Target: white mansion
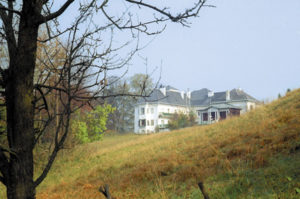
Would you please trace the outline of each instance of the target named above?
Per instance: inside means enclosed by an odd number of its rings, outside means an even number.
[[[191,111],[197,114],[197,120],[198,124],[209,124],[217,122],[231,116],[239,115],[255,108],[259,101],[249,95],[240,89],[234,89],[230,91],[220,92],[213,92],[205,88],[191,92],[187,92],[181,91],[170,86],[153,90],[149,97],[141,99],[138,102],[135,106],[134,133],[151,133],[157,131],[168,131],[168,122],[173,113],[180,112],[187,113]]]

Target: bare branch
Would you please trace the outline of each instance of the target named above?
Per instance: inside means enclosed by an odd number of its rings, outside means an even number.
[[[61,29],[58,19],[76,0],[64,0],[61,7],[51,13],[55,0],[23,1],[24,4],[15,4],[11,1],[0,1],[0,17],[2,21],[0,29],[0,37],[8,47],[9,57],[8,70],[4,65],[1,71],[0,82],[6,90],[1,92],[6,99],[7,113],[7,135],[11,149],[0,147],[0,181],[4,183],[12,179],[18,182],[18,176],[13,173],[18,173],[13,169],[19,169],[21,177],[33,179],[33,158],[32,150],[41,138],[49,132],[52,138],[49,149],[49,158],[42,171],[34,181],[34,188],[30,188],[30,192],[42,182],[48,174],[58,153],[63,147],[69,132],[71,115],[77,110],[87,105],[92,107],[96,100],[104,102],[106,98],[110,98],[127,96],[132,97],[148,97],[151,93],[145,93],[147,76],[145,82],[141,82],[140,93],[129,92],[126,82],[119,92],[106,92],[108,76],[111,70],[120,69],[127,66],[134,55],[141,49],[139,45],[139,34],[144,33],[148,35],[159,34],[165,29],[167,21],[172,21],[187,26],[187,18],[197,16],[200,8],[204,6],[205,0],[199,0],[189,9],[185,9],[182,13],[174,15],[165,8],[160,8],[140,0],[124,0],[126,4],[134,5],[150,10],[154,13],[152,17],[141,21],[138,16],[134,17],[129,8],[124,11],[119,17],[115,17],[109,13],[107,8],[109,0],[95,1],[97,0],[78,1],[78,14],[70,25]],[[120,44],[114,40],[114,33],[116,29],[127,29],[131,35],[128,40]],[[31,37],[37,35],[40,24],[45,24],[46,36],[42,39]],[[40,45],[46,49],[41,50],[42,57],[36,59]],[[109,195],[108,186],[103,189],[103,194]],[[158,23],[162,25],[153,30],[152,26]],[[106,21],[95,20],[95,17],[101,17]],[[63,42],[55,38],[64,36]],[[23,97],[29,93],[30,101]],[[27,114],[17,114],[20,109]],[[13,148],[19,149],[16,153],[10,150]],[[118,51],[126,49],[125,53]],[[24,88],[24,93],[18,92]],[[48,44],[55,44],[49,48]],[[50,132],[52,126],[55,130]],[[15,10],[13,5],[20,10]],[[7,183],[9,187],[13,183]],[[56,48],[58,50],[48,50]]]
[[[8,8],[4,7],[0,2],[0,18],[1,18],[4,25],[4,29],[5,35],[3,35],[5,39],[7,42],[9,53],[12,54],[12,53],[16,47],[17,46],[15,37],[14,33],[12,15],[13,11]],[[9,2],[9,7],[12,8],[12,4],[10,3]],[[8,16],[5,11],[9,11],[9,12]]]
[[[171,14],[170,12],[166,12],[166,8],[161,9],[157,7],[150,4],[144,3],[143,1],[125,0],[125,1],[139,6],[148,8],[153,10],[165,16],[169,19],[174,22],[178,22],[186,26],[186,22],[185,20],[186,18],[195,17],[197,16],[201,8],[205,5],[206,1],[207,0],[198,0],[198,2],[194,4],[194,6],[188,9],[187,9],[182,13],[176,15],[176,16]]]
[[[130,30],[134,29],[144,33],[148,35],[153,35],[162,33],[165,30],[166,26],[165,26],[160,30],[155,31],[153,32],[149,32],[147,26],[148,25],[156,23],[164,22],[168,20],[168,19],[161,18],[157,18],[153,20],[141,23],[134,25],[130,23],[130,25],[128,25],[129,21],[131,21],[131,19],[128,20],[125,24],[126,25],[120,25],[119,23],[121,18],[119,18],[115,20],[111,17],[108,14],[105,10],[106,9],[102,8],[101,9],[105,17],[114,25],[119,29],[121,30],[124,29],[128,29]]]
[[[149,8],[158,12],[161,13],[161,14],[166,16],[173,21],[175,22],[179,19],[175,19],[177,18],[173,16],[169,13],[165,12],[165,9],[160,9],[152,5],[145,3],[141,1],[126,0],[127,2],[141,6],[143,6]]]
[[[58,17],[59,16],[63,13],[64,13],[67,8],[75,1],[73,0],[67,0],[61,8],[55,12],[50,14],[46,16],[43,16],[41,20],[40,19],[39,23],[44,23]]]
[[[65,132],[61,139],[58,142],[58,136],[59,132],[63,125],[63,115],[60,116],[59,125],[56,129],[55,144],[54,148],[44,169],[41,174],[34,182],[34,186],[37,187],[45,178],[49,172],[53,164],[57,154],[61,148],[65,140],[69,129],[68,130],[69,124],[70,114],[69,112],[67,124],[67,128],[65,128]]]
[[[0,3],[0,10],[7,11],[9,11],[9,13],[14,13],[19,15],[20,17],[22,15],[20,11],[15,10],[11,8],[12,2],[13,1],[9,1],[9,8],[8,8],[4,6]]]

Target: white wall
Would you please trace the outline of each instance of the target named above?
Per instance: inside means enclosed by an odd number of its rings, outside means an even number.
[[[247,110],[250,111],[256,108],[256,103],[252,102],[247,102]]]
[[[175,112],[179,112],[188,113],[188,108],[186,107],[179,106],[175,106],[160,104],[155,104],[147,103],[145,104],[139,105],[135,107],[134,128],[134,132],[137,133],[151,133],[155,132],[155,128],[157,125],[168,124],[169,120],[168,118],[159,118],[160,113],[169,113],[174,114]],[[146,121],[146,125],[144,128],[140,128],[139,125],[139,120],[143,120],[144,118]],[[141,108],[145,108],[145,114],[141,114]],[[153,121],[154,125],[151,124],[151,121]],[[149,126],[148,124],[147,120],[148,122],[149,120]],[[153,109],[153,112],[150,110]]]
[[[139,113],[138,112],[139,106],[136,106],[134,112],[134,132],[137,133],[139,132],[139,125],[138,127],[139,123],[138,125],[139,119]]]
[[[139,105],[135,107],[134,132],[137,133],[148,133],[153,132],[155,131],[155,127],[157,124],[158,113],[157,109],[158,105],[156,104],[150,104],[146,103],[148,104]],[[144,118],[146,121],[146,125],[144,128],[140,128],[139,125],[139,120],[143,120]],[[145,113],[143,114],[141,114],[141,109],[143,108],[145,109]],[[153,120],[153,124],[152,122]],[[143,131],[145,132],[142,132]]]

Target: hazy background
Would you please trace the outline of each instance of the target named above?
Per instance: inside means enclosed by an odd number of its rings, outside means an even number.
[[[149,46],[139,53],[143,57],[147,57],[148,63],[148,73],[158,67],[157,71],[152,75],[156,79],[160,74],[160,68],[162,64],[161,77],[161,83],[171,85],[182,90],[193,90],[206,87],[215,91],[221,91],[239,87],[257,99],[275,99],[279,93],[284,94],[287,88],[300,88],[300,0],[294,0],[283,1],[277,0],[216,0],[209,2],[217,8],[204,8],[197,19],[192,20],[191,28],[184,28],[177,24],[169,24],[166,30],[152,41]],[[146,72],[143,59],[138,56],[131,63],[128,75],[140,72]]]

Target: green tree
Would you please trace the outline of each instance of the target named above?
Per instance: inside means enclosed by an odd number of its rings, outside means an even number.
[[[108,129],[115,131],[119,133],[129,132],[132,131],[133,127],[133,119],[134,121],[133,114],[133,107],[135,100],[134,98],[130,96],[130,84],[127,83],[126,79],[119,79],[119,78],[115,76],[108,79],[109,85],[107,86],[105,91],[107,96],[112,96],[107,98],[106,99],[106,103],[110,104],[111,106],[115,108],[115,110],[113,113],[109,114],[108,123]],[[111,82],[116,82],[112,84],[111,83]]]
[[[114,112],[110,114],[108,124],[108,128],[115,131],[120,133],[129,132],[133,132],[134,118],[134,106],[138,99],[137,96],[141,95],[145,95],[149,94],[154,87],[153,79],[144,74],[136,74],[126,79],[121,80],[117,77],[111,77],[108,82],[115,82],[114,84],[110,84],[106,89],[107,95],[111,95],[113,97],[107,98],[106,102],[110,104],[117,109]],[[124,95],[126,96],[119,96]]]
[[[104,132],[107,128],[106,127],[108,116],[110,114],[114,112],[115,108],[108,104],[105,104],[101,106],[100,105],[95,108],[94,110],[90,111],[81,112],[79,109],[76,115],[72,121],[71,126],[72,133],[74,134],[76,139],[81,143],[86,143],[100,140],[101,139]]]
[[[131,89],[133,93],[140,94],[146,94],[146,95],[150,93],[154,88],[154,84],[153,80],[149,75],[145,74],[138,73],[138,74],[133,75],[130,79],[130,89]]]
[[[79,119],[77,120],[73,120],[71,126],[71,130],[77,140],[81,143],[86,143],[90,142],[89,136],[88,135],[88,131],[87,127],[86,122],[80,121]]]

